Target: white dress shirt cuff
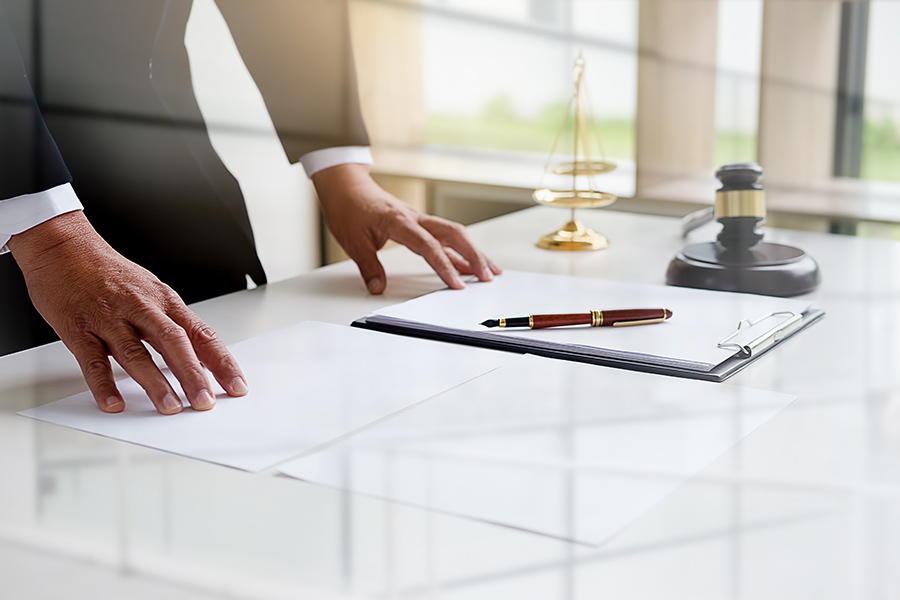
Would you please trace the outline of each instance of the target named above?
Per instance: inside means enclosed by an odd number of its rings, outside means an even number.
[[[336,165],[347,164],[374,164],[370,148],[366,146],[347,146],[345,147],[336,147],[313,151],[301,156],[300,161],[309,177],[320,171]]]
[[[0,201],[0,254],[8,252],[7,243],[11,236],[18,234],[59,215],[69,212],[84,209],[70,183],[66,183],[45,191],[32,194],[27,194]]]

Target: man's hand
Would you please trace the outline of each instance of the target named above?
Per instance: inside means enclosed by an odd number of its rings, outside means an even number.
[[[203,366],[207,366],[228,395],[239,396],[247,394],[247,386],[239,367],[215,332],[186,307],[177,294],[148,271],[126,259],[110,247],[93,229],[80,210],[61,215],[13,237],[8,244],[23,273],[34,305],[76,358],[98,406],[105,412],[121,412],[126,405],[116,386],[108,357],[112,356],[146,392],[161,414],[174,414],[183,410],[181,402],[141,341],[146,340],[161,355],[176,377],[194,410],[208,410],[214,406],[215,399]]]
[[[500,269],[473,245],[462,225],[437,217],[424,214],[404,203],[380,187],[371,177],[367,165],[345,164],[328,168],[314,174],[312,178],[318,194],[327,225],[338,242],[356,263],[370,293],[381,294],[386,286],[385,270],[375,254],[389,239],[398,242],[423,257],[446,284],[454,290],[466,287],[459,274],[477,276],[480,281],[489,281],[501,273]]]

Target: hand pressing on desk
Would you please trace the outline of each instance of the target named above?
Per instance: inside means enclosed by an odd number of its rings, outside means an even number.
[[[182,403],[142,342],[146,341],[161,354],[181,385],[194,410],[209,410],[215,405],[215,399],[203,365],[209,369],[229,395],[241,396],[247,393],[247,386],[239,366],[214,331],[186,306],[175,292],[149,272],[118,254],[93,229],[80,210],[60,215],[11,238],[8,245],[24,276],[32,302],[74,355],[97,404],[103,411],[113,413],[125,410],[124,400],[116,386],[108,357],[112,356],[146,392],[159,412],[166,415],[181,412]]]
[[[474,246],[462,225],[445,219],[425,214],[404,203],[380,187],[370,176],[368,166],[360,164],[342,164],[319,171],[312,176],[321,204],[326,223],[340,245],[356,263],[370,293],[381,294],[386,288],[386,277],[384,269],[377,257],[377,252],[389,240],[396,241],[423,257],[444,282],[452,289],[461,289],[466,286],[459,275],[476,275],[480,281],[489,281],[502,270]]]

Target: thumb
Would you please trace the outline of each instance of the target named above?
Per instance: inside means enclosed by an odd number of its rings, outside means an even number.
[[[361,275],[365,282],[369,293],[373,295],[378,295],[384,292],[386,285],[386,276],[385,271],[375,252],[367,253],[354,257],[353,258],[357,265]]]

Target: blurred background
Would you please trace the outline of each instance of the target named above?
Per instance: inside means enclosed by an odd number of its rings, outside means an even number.
[[[893,60],[900,52],[900,4],[886,0],[847,2],[808,0],[458,0],[350,0],[350,11],[361,101],[376,157],[374,171],[384,187],[423,209],[467,223],[527,207],[564,118],[572,90],[572,65],[579,52],[585,57],[589,106],[602,153],[620,166],[617,171],[598,180],[599,187],[626,197],[612,208],[679,216],[713,201],[715,168],[727,162],[760,161],[770,193],[770,224],[855,234],[895,237],[900,177],[900,83]],[[295,221],[313,220],[304,243],[284,228],[284,219],[266,217],[275,207],[272,164],[277,161],[277,146],[266,159],[248,140],[233,133],[236,120],[263,132],[266,118],[261,103],[253,111],[253,88],[212,0],[195,0],[187,37],[195,85],[212,138],[245,191],[255,229],[273,232],[256,238],[271,281],[343,257],[326,236],[316,242],[315,203],[295,201],[310,192],[301,179],[291,184],[282,204]],[[571,135],[571,119],[559,146]]]
[[[572,91],[572,67],[580,52],[586,61],[586,97],[597,154],[618,164],[618,169],[595,183],[622,198],[612,209],[678,216],[713,202],[715,168],[727,162],[757,161],[764,167],[771,225],[863,235],[896,238],[900,212],[900,84],[893,62],[900,49],[900,4],[889,0],[842,2],[835,0],[354,0],[349,0],[349,18],[360,100],[376,159],[373,171],[382,186],[421,209],[468,224],[532,205],[530,193],[539,183],[558,134],[560,149],[571,147],[572,119],[561,132]],[[239,182],[269,281],[278,281],[345,257],[321,224],[313,190],[300,166],[288,164],[261,96],[214,0],[172,0],[167,6],[191,10],[184,41],[190,60],[190,75],[208,136],[227,169]],[[22,40],[27,64],[39,69],[43,51],[65,37],[65,24],[52,19],[66,5],[55,0],[7,0],[10,20],[36,32],[31,40]],[[103,128],[106,121],[146,120],[139,106],[110,115],[103,97],[92,107],[78,106],[77,116]],[[85,98],[54,97],[54,109],[64,112]],[[67,85],[64,73],[46,73]],[[79,48],[62,46],[75,56]]]

